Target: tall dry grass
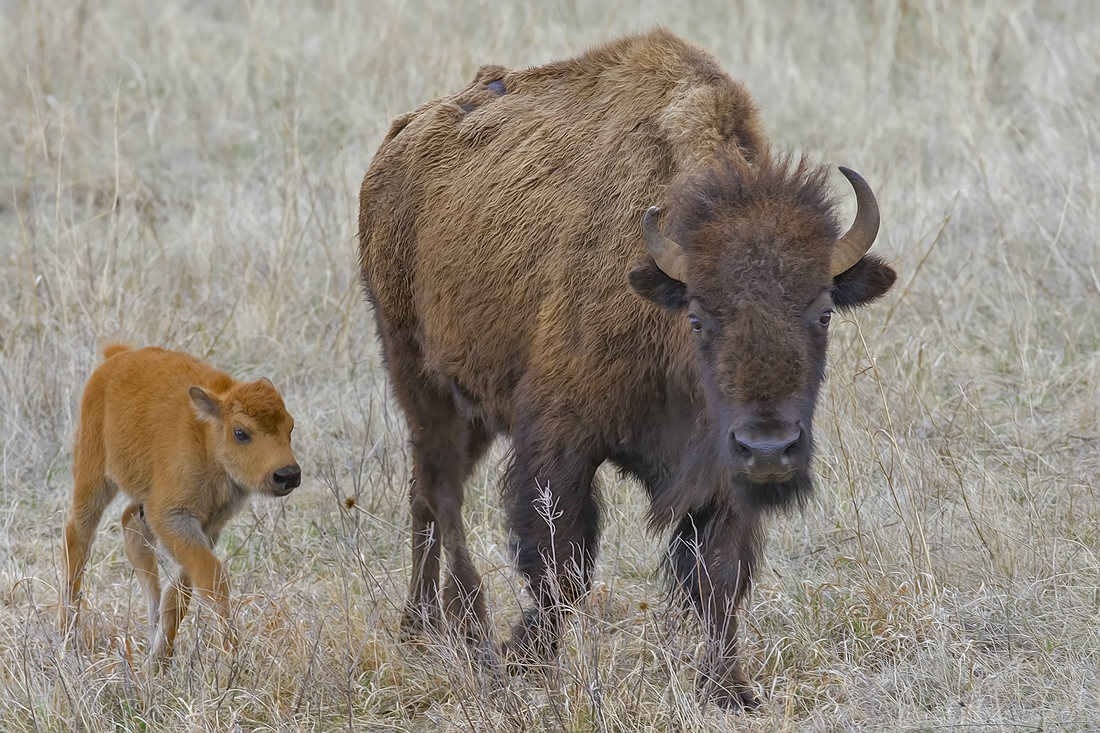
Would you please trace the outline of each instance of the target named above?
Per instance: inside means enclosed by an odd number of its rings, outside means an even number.
[[[666,4],[381,2],[246,3],[27,0],[0,4],[0,725],[3,731],[228,730],[989,730],[1100,729],[1100,247],[1099,243],[1100,7],[1090,2],[870,0]],[[743,633],[746,665],[767,702],[757,715],[738,717],[697,705],[692,686],[700,631],[666,604],[660,539],[646,534],[640,492],[609,475],[607,536],[592,598],[575,618],[560,662],[543,673],[493,682],[446,639],[419,651],[398,643],[395,627],[408,576],[405,431],[389,393],[353,264],[358,184],[391,118],[466,82],[479,64],[534,65],[659,21],[710,49],[757,95],[776,144],[859,169],[876,188],[885,217],[877,249],[896,262],[901,282],[884,302],[836,325],[819,420],[819,493],[803,512],[775,520]],[[297,418],[296,446],[309,478],[288,500],[257,503],[231,524],[222,543],[244,639],[236,654],[221,652],[209,612],[199,608],[184,624],[177,661],[166,675],[150,678],[139,668],[147,644],[139,589],[123,556],[115,509],[107,513],[88,571],[85,651],[62,650],[54,627],[60,528],[70,486],[71,441],[83,384],[108,338],[188,350],[241,377],[270,376]],[[496,493],[502,447],[476,472],[466,509],[472,550],[486,575],[495,622],[503,629],[523,600],[508,559]]]

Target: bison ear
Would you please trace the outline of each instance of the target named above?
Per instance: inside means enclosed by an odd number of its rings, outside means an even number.
[[[221,403],[215,396],[198,386],[191,386],[188,391],[190,399],[198,417],[203,420],[211,422],[221,421]]]
[[[842,309],[850,309],[868,304],[881,297],[891,288],[897,277],[895,271],[882,259],[874,255],[864,255],[854,266],[834,277],[832,297],[835,306]]]
[[[682,310],[687,304],[686,285],[668,275],[658,267],[652,256],[646,256],[632,267],[628,274],[628,280],[631,286],[638,294],[647,299],[670,310]]]

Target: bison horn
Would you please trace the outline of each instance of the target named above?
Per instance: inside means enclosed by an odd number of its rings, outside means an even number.
[[[660,207],[652,206],[644,213],[643,228],[648,253],[652,256],[660,270],[670,277],[680,282],[686,282],[684,253],[680,245],[663,235],[657,227],[656,220],[661,211]]]
[[[859,173],[840,165],[839,170],[848,179],[856,193],[857,211],[855,219],[847,233],[837,242],[831,257],[831,276],[835,277],[853,267],[871,247],[876,237],[880,222],[879,209],[871,188]]]

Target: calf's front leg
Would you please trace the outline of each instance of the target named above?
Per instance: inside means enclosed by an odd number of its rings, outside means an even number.
[[[160,662],[170,657],[178,625],[186,612],[192,589],[197,590],[207,601],[223,623],[225,649],[230,650],[236,643],[236,634],[230,612],[228,579],[221,563],[212,551],[212,541],[202,530],[198,519],[190,515],[175,513],[168,517],[153,518],[154,529],[166,551],[175,559],[181,569],[178,579],[164,591],[161,601],[160,614],[161,618],[152,655]]]

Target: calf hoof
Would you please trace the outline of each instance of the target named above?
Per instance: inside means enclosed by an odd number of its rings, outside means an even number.
[[[237,630],[235,624],[231,622],[226,622],[223,635],[223,648],[226,652],[231,653],[235,651],[239,644],[239,635]]]
[[[171,661],[171,654],[163,651],[154,650],[149,654],[145,664],[145,670],[151,676],[156,676],[164,673],[169,666]]]
[[[61,601],[58,607],[58,627],[61,643],[72,642],[79,646],[84,641],[79,620],[80,616],[79,609],[76,603],[68,603]]]

